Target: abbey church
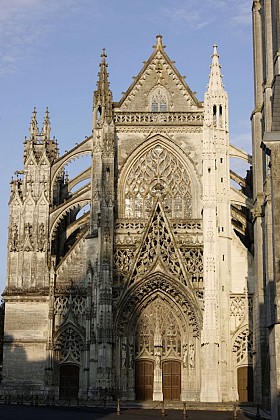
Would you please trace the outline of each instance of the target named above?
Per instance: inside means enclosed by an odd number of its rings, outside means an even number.
[[[165,51],[161,38],[158,34],[152,53],[119,102],[114,102],[110,88],[105,50],[103,51],[93,99],[92,133],[60,157],[57,142],[50,135],[50,119],[48,108],[40,130],[35,109],[32,114],[29,137],[24,140],[23,168],[11,183],[7,282],[5,292],[5,328],[2,390],[12,392],[20,387],[28,392],[65,398],[117,398],[130,401],[202,401],[206,402],[251,401],[259,398],[265,386],[259,376],[270,366],[258,360],[258,346],[264,350],[266,329],[259,314],[259,291],[255,259],[260,257],[253,233],[256,228],[256,218],[252,171],[242,176],[229,168],[230,157],[241,159],[254,167],[254,158],[229,142],[228,113],[228,97],[223,85],[217,47],[213,49],[208,87],[202,103],[198,100]],[[72,178],[66,174],[67,164],[85,155],[90,157],[90,166]]]

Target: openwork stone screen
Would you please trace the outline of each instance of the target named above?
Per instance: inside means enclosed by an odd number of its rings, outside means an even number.
[[[252,334],[251,332],[250,334],[248,330],[245,330],[240,333],[236,339],[233,347],[233,351],[236,352],[236,356],[237,364],[241,364],[242,363],[247,359],[250,364],[252,361],[252,357],[253,339]]]
[[[162,348],[162,355],[165,356],[172,351],[179,357],[181,356],[181,335],[177,319],[172,312],[160,299],[158,299],[149,305],[142,313],[138,322],[136,332],[136,356],[140,356],[147,353],[151,356],[154,356],[155,335],[157,337],[156,340],[160,340]]]
[[[191,212],[192,198],[190,180],[187,171],[181,162],[171,153],[161,145],[156,145],[140,157],[130,171],[127,178],[125,188],[125,217],[138,218],[145,218],[149,216],[154,203],[156,194],[160,191],[165,209],[172,218],[187,218],[191,217]]]
[[[65,330],[61,334],[57,339],[54,348],[56,355],[57,360],[60,362],[71,360],[80,363],[81,361],[81,354],[83,349],[83,345],[81,337],[76,331],[70,326]]]

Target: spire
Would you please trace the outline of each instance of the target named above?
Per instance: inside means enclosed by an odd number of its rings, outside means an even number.
[[[37,118],[37,114],[36,107],[34,107],[34,109],[32,113],[32,116],[30,126],[30,130],[29,128],[30,134],[30,139],[34,139],[35,140],[39,132],[38,127]]]
[[[94,106],[100,114],[100,119],[102,120],[106,119],[110,122],[112,118],[112,93],[109,87],[110,84],[108,80],[109,75],[107,71],[108,64],[106,62],[106,56],[105,49],[103,49],[101,56],[100,70],[98,74],[97,90],[94,93]]]
[[[209,83],[208,87],[208,91],[215,91],[224,90],[224,87],[222,81],[221,67],[219,63],[219,56],[217,52],[217,45],[214,45],[213,48],[212,62],[210,68]]]
[[[43,124],[42,131],[42,135],[45,137],[43,138],[49,140],[50,138],[50,133],[51,129],[50,125],[50,121],[48,107],[46,107],[46,110]]]

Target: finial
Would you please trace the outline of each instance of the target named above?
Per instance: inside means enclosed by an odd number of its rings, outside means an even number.
[[[166,46],[162,44],[162,34],[161,36],[160,34],[156,36],[156,44],[157,45],[153,46],[156,50],[163,50],[165,47]]]
[[[222,81],[221,67],[219,63],[219,56],[217,50],[217,45],[213,45],[212,63],[211,62],[210,68],[209,83],[208,87],[208,91],[213,91],[224,90],[224,87]]]
[[[101,56],[102,60],[100,64],[100,67],[102,64],[106,64],[106,60],[107,56],[106,53],[106,49],[104,48],[103,47],[102,52]]]
[[[214,55],[218,57],[219,57],[218,53],[217,52],[217,46],[215,43],[213,46],[213,52],[212,59]]]

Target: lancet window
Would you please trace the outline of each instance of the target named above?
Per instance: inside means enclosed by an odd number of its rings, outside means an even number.
[[[167,102],[167,97],[166,95],[161,88],[158,88],[153,94],[151,98],[151,111],[154,112],[166,112],[168,111]]]
[[[187,218],[191,217],[192,195],[189,175],[183,164],[169,151],[161,145],[157,144],[140,157],[135,163],[131,169],[126,180],[125,191],[125,217],[134,218],[148,218],[156,198],[160,192],[160,194],[166,213],[172,218]]]

